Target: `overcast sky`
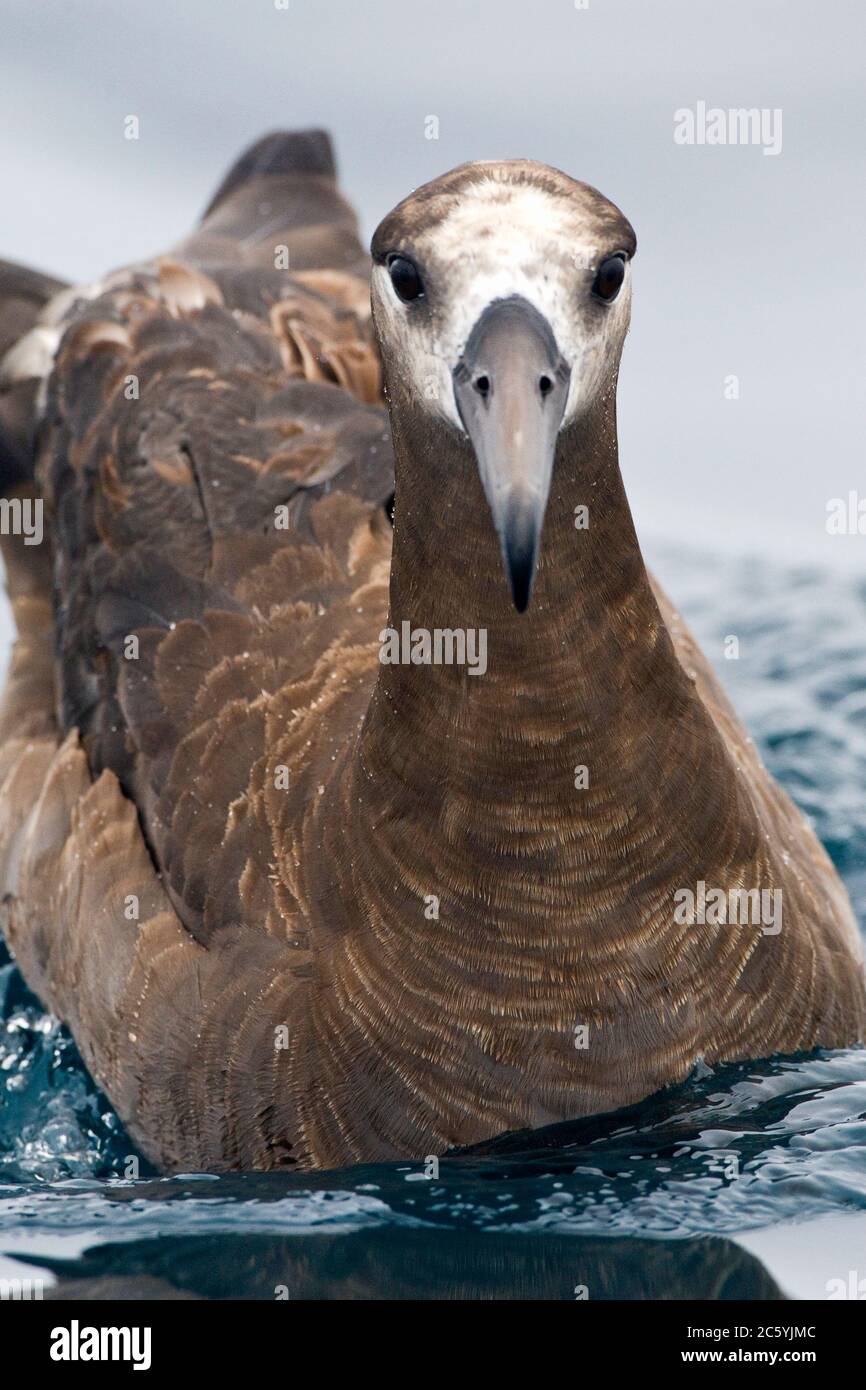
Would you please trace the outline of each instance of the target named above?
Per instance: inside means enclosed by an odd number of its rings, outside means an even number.
[[[638,524],[645,536],[688,537],[708,546],[751,547],[866,566],[866,537],[827,537],[826,501],[857,487],[866,498],[864,288],[866,6],[855,0],[590,0],[585,10],[566,0],[292,0],[285,11],[267,0],[3,0],[0,12],[0,254],[80,279],[171,244],[195,218],[226,166],[246,144],[268,129],[324,124],[335,137],[344,187],[360,210],[365,235],[408,189],[467,158],[531,156],[595,184],[621,206],[638,231],[634,311],[620,388],[622,463]],[[781,110],[781,150],[768,156],[760,145],[677,144],[674,112],[712,107]],[[140,140],[124,140],[124,117],[139,116]],[[425,139],[425,118],[438,117],[439,139]],[[737,376],[740,399],[725,399],[725,381]]]

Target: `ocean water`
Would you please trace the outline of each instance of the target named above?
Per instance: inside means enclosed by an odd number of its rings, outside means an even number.
[[[42,1010],[6,956],[0,966],[0,1277],[42,1277],[48,1297],[577,1299],[632,1298],[776,1299],[827,1293],[866,1272],[866,1049],[826,1052],[709,1070],[626,1111],[499,1139],[440,1159],[438,1175],[408,1161],[306,1176],[247,1174],[158,1177],[139,1159],[107,1102],[92,1086],[69,1035]],[[866,579],[730,556],[709,564],[705,555],[663,549],[652,558],[718,670],[772,771],[810,816],[849,887],[861,925],[866,925]],[[726,637],[740,642],[737,660],[724,659]]]

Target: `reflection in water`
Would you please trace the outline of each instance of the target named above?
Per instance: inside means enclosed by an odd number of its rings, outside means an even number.
[[[781,1292],[757,1260],[729,1241],[715,1238],[678,1241],[507,1235],[460,1231],[381,1228],[347,1235],[199,1237],[114,1244],[88,1250],[80,1261],[47,1263],[61,1283],[47,1296],[62,1299],[97,1297],[178,1297],[315,1300],[456,1300],[757,1299],[781,1299]]]

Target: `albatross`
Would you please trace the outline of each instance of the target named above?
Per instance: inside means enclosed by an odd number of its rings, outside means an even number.
[[[0,715],[0,878],[3,932],[31,989],[70,1028],[88,1068],[138,1145],[160,1169],[312,1168],[436,1154],[498,1134],[619,1108],[688,1077],[694,1066],[857,1043],[866,1017],[860,941],[844,887],[803,816],[770,777],[689,631],[645,568],[619,472],[616,379],[630,312],[635,232],[599,191],[525,159],[465,164],[415,191],[381,222],[366,259],[322,132],[267,136],[233,166],[194,232],[171,252],[75,289],[9,265],[0,268],[1,456],[7,503],[44,508],[44,542],[4,524],[3,549],[18,632]],[[484,667],[459,658],[467,634],[484,635]],[[772,927],[755,905],[773,902]]]

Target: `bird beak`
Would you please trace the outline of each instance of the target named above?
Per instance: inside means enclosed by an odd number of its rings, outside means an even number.
[[[474,450],[482,482],[499,539],[506,572],[518,612],[525,612],[529,602],[550,486],[556,442],[568,394],[570,368],[561,357],[550,324],[530,303],[517,296],[489,303],[475,324],[452,376],[458,413]]]

